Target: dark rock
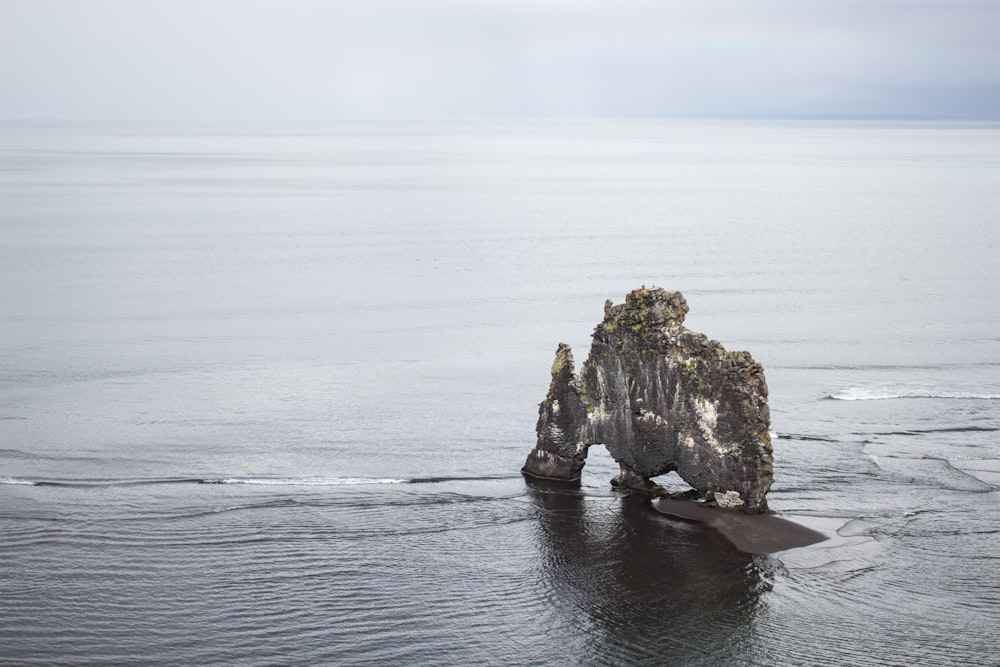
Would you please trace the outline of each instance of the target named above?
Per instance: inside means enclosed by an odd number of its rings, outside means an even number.
[[[536,444],[521,472],[538,478],[578,481],[590,444],[604,443],[622,470],[613,483],[616,487],[656,496],[667,494],[649,478],[674,471],[694,489],[711,499],[725,494],[727,505],[751,513],[767,511],[765,496],[773,479],[766,383],[763,370],[747,352],[728,352],[716,341],[682,327],[688,307],[682,294],[653,288],[630,291],[624,304],[605,304],[605,320],[595,329],[589,357],[577,377],[569,345],[558,345],[548,393],[540,405]]]

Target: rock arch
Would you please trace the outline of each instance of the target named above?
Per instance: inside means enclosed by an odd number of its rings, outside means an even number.
[[[521,472],[538,478],[578,481],[590,446],[604,443],[622,470],[612,484],[655,496],[665,492],[649,478],[674,471],[693,488],[723,506],[756,514],[767,510],[766,498],[773,476],[766,380],[761,366],[746,352],[727,352],[721,344],[682,326],[688,307],[681,293],[646,287],[628,293],[624,304],[605,303],[605,319],[595,328],[590,353],[577,377],[571,347],[561,343],[556,352],[549,391],[539,407],[536,443]]]

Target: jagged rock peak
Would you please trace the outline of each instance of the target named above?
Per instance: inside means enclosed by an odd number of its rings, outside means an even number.
[[[689,310],[686,300],[680,292],[670,291],[654,287],[648,288],[644,287],[631,291],[626,295],[624,304],[613,305],[609,299],[605,303],[605,324],[615,322],[633,326],[638,325],[646,327],[679,326],[683,324],[685,316]]]

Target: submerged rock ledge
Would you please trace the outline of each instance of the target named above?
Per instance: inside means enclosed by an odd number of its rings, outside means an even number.
[[[550,388],[539,408],[536,444],[521,471],[527,475],[548,479],[577,481],[591,444],[603,443],[620,466],[621,472],[611,483],[615,486],[658,496],[667,494],[649,478],[674,471],[697,492],[721,507],[753,514],[767,511],[766,494],[772,482],[772,449],[768,430],[770,422],[766,383],[762,367],[746,352],[727,352],[721,344],[682,326],[689,306],[681,293],[646,287],[629,292],[623,305],[606,302],[604,321],[595,328],[589,356],[577,377],[571,347],[560,342],[554,358]]]

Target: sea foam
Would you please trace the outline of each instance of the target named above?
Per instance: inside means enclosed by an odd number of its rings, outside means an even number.
[[[272,477],[232,477],[230,478],[208,478],[201,481],[206,484],[229,484],[289,486],[334,486],[380,484],[400,484],[409,483],[410,479],[400,478],[371,478],[349,477],[320,477],[298,478]]]
[[[4,476],[0,478],[0,484],[15,485],[35,486],[37,484],[35,482],[28,480]]]
[[[853,387],[844,389],[829,395],[829,399],[845,401],[859,401],[925,398],[934,399],[995,400],[1000,399],[1000,394],[995,393],[956,391],[924,387],[876,386],[878,387]]]

